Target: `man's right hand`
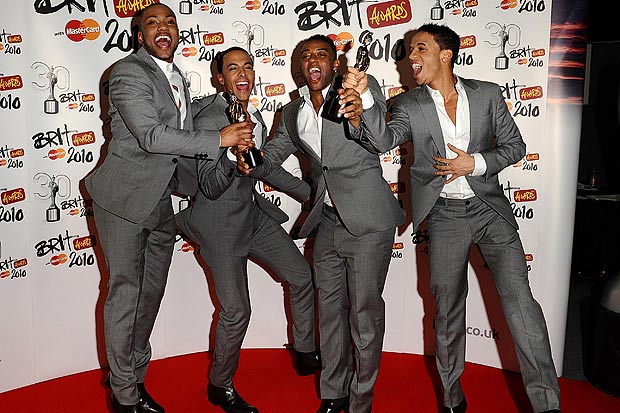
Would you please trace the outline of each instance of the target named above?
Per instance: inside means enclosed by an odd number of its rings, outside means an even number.
[[[220,147],[242,146],[249,147],[255,146],[253,139],[254,137],[253,133],[254,123],[250,121],[245,121],[243,122],[235,123],[227,126],[220,130]]]

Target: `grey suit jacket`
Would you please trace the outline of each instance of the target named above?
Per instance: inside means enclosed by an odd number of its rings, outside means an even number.
[[[297,120],[300,107],[305,103],[302,96],[283,107],[282,119],[275,136],[265,147],[265,163],[254,170],[253,174],[260,175],[280,164],[293,153],[300,151],[308,156],[310,163],[310,174],[315,195],[312,208],[299,233],[303,237],[308,236],[319,223],[323,207],[325,192],[328,187],[332,202],[348,231],[357,236],[394,228],[404,223],[405,213],[399,205],[388,184],[383,177],[379,156],[381,151],[363,136],[352,132],[347,121],[339,124],[322,118],[321,153],[320,158],[299,135]],[[381,106],[385,111],[385,100],[378,83],[373,77],[369,75],[369,85],[377,106]]]
[[[382,107],[377,105],[362,114],[363,132],[372,142],[384,151],[399,145],[411,139],[413,143],[414,160],[410,170],[413,230],[417,230],[436,202],[442,190],[444,179],[435,175],[433,155],[446,157],[444,140],[434,103],[425,86],[417,88],[396,97],[392,106],[390,120],[386,122]],[[466,176],[468,183],[476,195],[516,228],[518,227],[509,202],[502,190],[498,178],[498,173],[508,166],[515,163],[524,156],[526,147],[520,132],[509,111],[498,85],[490,82],[459,78],[465,88],[469,102],[471,139],[468,148],[463,148],[469,153],[480,153],[486,161],[487,169],[483,176]]]
[[[237,256],[244,256],[248,254],[254,224],[252,211],[254,199],[259,208],[281,225],[289,219],[286,213],[258,193],[255,189],[256,179],[236,172],[236,163],[229,160],[226,153],[227,148],[221,148],[216,159],[198,161],[198,178],[200,190],[192,207],[182,211],[176,216],[177,223],[184,233],[197,243],[210,250]],[[227,105],[226,99],[218,93],[201,99],[193,104],[195,128],[214,128],[218,130],[230,124],[225,112]],[[264,179],[270,184],[302,201],[306,200],[311,192],[308,184],[279,167]],[[263,139],[267,139],[267,129],[259,111],[254,114],[262,125]]]
[[[111,213],[133,222],[139,222],[149,215],[170,184],[173,191],[193,196],[196,186],[192,178],[195,174],[186,174],[194,168],[196,156],[215,156],[219,149],[219,131],[198,131],[193,129],[191,108],[189,103],[183,129],[179,128],[181,123],[180,112],[175,103],[170,85],[165,75],[142,47],[137,53],[127,56],[116,63],[112,70],[109,83],[109,94],[112,137],[110,141],[107,156],[103,163],[84,180],[89,193],[98,205]],[[185,102],[191,101],[185,84]],[[182,174],[175,174],[180,164]],[[181,156],[189,157],[183,161]]]

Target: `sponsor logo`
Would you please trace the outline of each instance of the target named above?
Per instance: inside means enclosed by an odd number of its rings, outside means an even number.
[[[186,242],[184,242],[181,247],[181,251],[186,253],[195,251],[194,250],[194,247],[190,244]]]
[[[182,56],[187,57],[192,57],[197,55],[198,51],[196,47],[192,46],[191,47],[187,47],[183,48],[181,52]]]
[[[333,40],[336,47],[337,51],[344,51],[348,49],[353,46],[354,40],[352,34],[347,32],[342,32],[338,34],[328,34],[327,36]]]
[[[477,43],[476,36],[474,35],[469,35],[460,38],[460,48],[462,49],[474,47],[478,44]]]
[[[518,0],[502,0],[499,6],[502,10],[507,10],[512,8],[516,8],[518,4]]]
[[[404,182],[398,182],[394,183],[390,183],[389,186],[392,193],[401,193],[405,192],[406,188]]]
[[[23,148],[19,148],[21,149],[15,149],[10,151],[9,154],[10,158],[17,158],[23,156],[24,156],[25,152]]]
[[[538,99],[543,97],[543,90],[541,86],[535,86],[531,87],[520,89],[519,94],[521,100],[525,100]]]
[[[55,255],[50,258],[50,262],[49,263],[54,266],[62,265],[66,263],[68,261],[68,257],[66,254],[62,253],[61,254]]]
[[[545,56],[546,52],[545,49],[536,49],[532,51],[531,54],[532,57],[538,57]]]
[[[250,0],[245,3],[245,8],[248,10],[259,10],[261,6],[261,1],[259,0]]]
[[[131,17],[138,12],[151,4],[161,2],[158,0],[114,0],[114,9],[117,16],[121,18]]]
[[[98,38],[100,34],[101,30],[100,26],[98,22],[92,19],[85,19],[82,21],[76,20],[72,20],[67,23],[65,27],[65,33],[69,39],[75,42],[79,42],[85,39],[88,40],[94,40]]]
[[[221,32],[217,32],[215,33],[208,33],[203,36],[203,39],[204,45],[208,46],[212,45],[223,44],[224,42],[224,34]]]
[[[528,263],[529,262],[533,261],[534,257],[533,258],[533,254],[525,254],[525,259]]]
[[[275,191],[275,188],[266,183],[263,183],[263,191],[266,192],[270,192]]]
[[[483,329],[476,327],[472,327],[468,326],[466,329],[466,333],[469,335],[477,336],[478,337],[496,340],[500,339],[499,335],[499,331],[496,330],[492,328],[490,329]]]
[[[23,41],[22,36],[19,34],[15,34],[17,35],[13,35],[7,36],[7,42],[11,44],[20,43]]]
[[[402,24],[409,22],[412,18],[411,6],[408,0],[396,0],[394,1],[386,2],[368,6],[367,11],[367,16],[370,28],[379,28]]]
[[[95,100],[95,94],[91,93],[89,93],[81,96],[82,103],[83,102],[91,102]]]
[[[74,249],[77,251],[88,248],[93,248],[96,244],[96,240],[94,236],[90,235],[86,236],[74,239],[73,242]]]
[[[525,190],[518,190],[514,192],[513,197],[515,202],[527,202],[536,201],[537,199],[537,193],[535,189],[529,189]]]
[[[401,94],[407,91],[408,90],[404,87],[400,86],[401,87],[393,87],[388,89],[388,98],[392,98]]]
[[[478,0],[469,0],[465,2],[465,7],[468,8],[474,7],[478,6]]]
[[[19,89],[23,87],[23,81],[20,75],[14,75],[10,76],[0,77],[0,92],[11,90]]]
[[[394,249],[399,250],[404,248],[404,243],[402,242],[394,242],[393,245],[392,249]]]
[[[60,149],[51,149],[48,153],[47,157],[51,160],[61,159],[65,157],[66,153],[66,151],[62,148],[58,148]]]
[[[531,154],[527,154],[525,158],[527,162],[528,161],[535,161],[540,160],[540,154],[538,153],[533,153]]]
[[[26,196],[24,188],[18,188],[3,192],[0,194],[0,198],[3,205],[8,205],[23,201],[26,199]]]
[[[267,85],[265,88],[265,93],[267,97],[282,95],[285,93],[285,88],[284,84],[280,83],[281,84]]]
[[[287,55],[286,49],[278,49],[274,51],[274,57],[282,57]]]
[[[73,146],[79,146],[84,145],[91,144],[95,142],[95,135],[93,131],[87,131],[89,132],[85,132],[74,134],[73,134],[71,139],[72,139]]]

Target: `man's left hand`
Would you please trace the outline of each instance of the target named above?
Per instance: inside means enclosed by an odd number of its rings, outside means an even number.
[[[456,158],[450,159],[444,158],[437,156],[433,156],[433,158],[437,163],[433,165],[436,170],[434,175],[441,176],[451,176],[445,180],[444,184],[447,184],[453,181],[460,176],[465,176],[470,174],[474,171],[475,165],[474,157],[462,150],[448,143],[448,148],[453,152],[457,154]]]

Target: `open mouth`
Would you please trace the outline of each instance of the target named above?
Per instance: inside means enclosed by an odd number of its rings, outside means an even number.
[[[309,69],[309,77],[311,81],[315,82],[320,80],[322,75],[320,69],[316,67],[313,67]]]
[[[172,43],[172,39],[170,35],[166,34],[161,34],[155,37],[155,43],[159,48],[166,49],[170,47]]]
[[[422,69],[422,65],[418,63],[412,63],[411,67],[412,67],[413,72],[413,76],[416,77],[421,73]]]
[[[237,90],[246,92],[248,91],[250,87],[250,83],[246,80],[242,80],[235,83],[235,86]]]

